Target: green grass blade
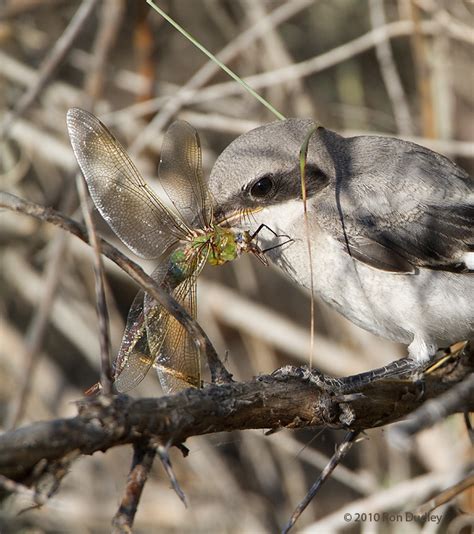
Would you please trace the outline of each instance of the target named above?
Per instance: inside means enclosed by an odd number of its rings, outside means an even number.
[[[286,117],[279,112],[266,100],[254,90],[244,81],[194,38],[181,26],[168,15],[151,0],[146,0],[148,4],[166,20],[195,46],[206,55],[209,59],[215,63],[225,72],[238,83],[248,92],[274,114],[279,120],[284,120]]]

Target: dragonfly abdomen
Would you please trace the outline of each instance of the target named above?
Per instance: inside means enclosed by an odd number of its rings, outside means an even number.
[[[180,284],[186,280],[189,276],[193,275],[196,269],[196,255],[190,253],[189,245],[185,247],[176,249],[170,256],[168,265],[167,274],[164,283],[167,289],[172,291]]]

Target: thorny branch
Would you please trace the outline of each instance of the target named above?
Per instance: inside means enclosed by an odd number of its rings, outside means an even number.
[[[84,179],[81,174],[76,174],[76,184],[82,208],[83,216],[86,225],[88,238],[94,253],[94,259],[93,263],[95,283],[96,301],[96,305],[99,329],[101,371],[100,382],[105,395],[112,393],[112,367],[110,359],[110,344],[109,317],[105,292],[105,279],[103,263],[99,241],[93,220],[92,213],[92,208],[88,202],[87,187]]]
[[[79,401],[79,414],[75,417],[35,423],[0,436],[0,473],[21,482],[30,474],[39,461],[53,462],[74,450],[87,455],[119,445],[153,439],[164,444],[182,444],[188,437],[218,432],[248,429],[262,429],[299,428],[309,426],[319,426],[357,431],[385,425],[406,416],[426,400],[439,396],[473,371],[472,355],[465,354],[455,363],[439,369],[425,379],[423,396],[418,384],[411,381],[397,380],[379,381],[361,388],[358,395],[338,395],[297,379],[282,380],[268,375],[249,382],[215,385],[202,389],[189,389],[175,395],[158,398],[133,399],[127,396],[100,397]],[[474,410],[474,401],[471,397],[463,409]]]
[[[136,443],[134,446],[134,451],[132,467],[128,476],[127,482],[122,499],[117,512],[112,521],[113,530],[111,534],[118,534],[130,532],[144,486],[151,470],[156,453],[156,448],[148,443]]]
[[[349,451],[357,438],[359,433],[356,431],[349,431],[346,435],[342,443],[338,447],[336,451],[328,463],[310,489],[302,501],[299,503],[288,522],[282,530],[282,534],[287,534],[293,527],[303,512],[322,486]]]

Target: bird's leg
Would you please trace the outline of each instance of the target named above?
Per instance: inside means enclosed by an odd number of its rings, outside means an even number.
[[[385,366],[354,375],[336,378],[327,376],[315,369],[310,369],[291,366],[287,366],[271,374],[279,379],[294,378],[310,382],[320,389],[337,394],[349,394],[359,391],[362,387],[379,380],[406,377],[418,384],[420,391],[419,395],[422,396],[424,392],[423,374],[427,368],[432,368],[437,346],[426,342],[426,338],[415,336],[414,340],[409,347],[409,356],[394,361]]]
[[[421,372],[426,366],[417,362],[409,356],[399,360],[396,360],[385,366],[354,375],[336,378],[327,376],[315,369],[308,369],[303,367],[287,366],[277,370],[271,375],[279,379],[296,378],[301,380],[308,381],[312,383],[320,389],[337,394],[345,394],[357,392],[361,388],[376,381],[407,375],[411,375],[415,372]]]
[[[436,353],[437,348],[435,344],[429,342],[429,339],[419,334],[415,334],[412,342],[408,347],[409,356],[407,357],[412,360],[414,364],[414,371],[412,379],[416,384],[419,390],[419,398],[423,397],[425,389],[425,386],[423,378],[423,371],[432,361]]]
[[[434,344],[426,343],[426,340],[417,338],[409,347],[409,356],[392,362],[386,366],[362,373],[338,379],[342,382],[342,386],[345,392],[349,392],[352,390],[378,380],[405,376],[415,382],[419,388],[419,396],[422,397],[425,389],[424,377],[445,363],[447,359],[453,358],[463,351],[468,342],[463,342],[456,345],[454,349],[443,350],[438,355]]]
[[[344,388],[353,389],[378,380],[399,377],[406,375],[418,385],[420,392],[419,394],[422,398],[424,391],[423,372],[431,365],[436,353],[437,348],[434,343],[430,343],[429,339],[416,333],[412,342],[408,348],[408,356],[402,359],[394,361],[383,367],[375,369],[356,375],[346,377],[339,379],[344,381]]]
[[[421,368],[427,363],[431,361],[435,355],[437,350],[437,346],[433,343],[431,343],[429,339],[419,334],[415,334],[412,343],[408,347],[409,357],[419,364]]]
[[[309,369],[306,367],[300,367],[288,365],[274,371],[271,376],[279,380],[285,380],[289,378],[295,378],[299,380],[310,382],[322,390],[327,391],[340,393],[343,379],[339,378],[330,377],[313,368],[314,369]]]
[[[385,366],[354,375],[340,378],[344,392],[348,392],[356,390],[366,385],[379,380],[389,379],[395,377],[399,378],[405,375],[410,375],[421,370],[419,363],[414,361],[410,356],[394,361]]]

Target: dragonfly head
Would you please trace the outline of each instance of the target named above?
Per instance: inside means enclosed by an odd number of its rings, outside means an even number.
[[[256,235],[250,234],[247,230],[242,232],[238,232],[235,234],[235,238],[237,246],[237,252],[239,256],[243,253],[250,253],[257,257],[266,267],[268,265],[268,261],[265,256],[264,253],[258,245],[256,239]]]

